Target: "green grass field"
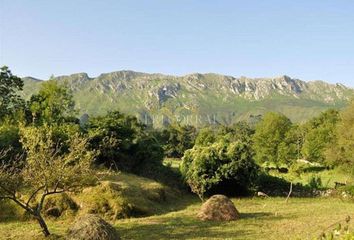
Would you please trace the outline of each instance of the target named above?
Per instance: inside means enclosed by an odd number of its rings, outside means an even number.
[[[112,199],[113,203],[119,199],[124,199],[139,208],[145,209],[153,215],[149,217],[134,217],[110,222],[117,228],[123,239],[231,239],[270,239],[274,240],[293,239],[316,239],[321,233],[333,230],[337,222],[343,222],[348,215],[354,219],[354,201],[337,198],[290,198],[289,202],[285,203],[285,197],[261,199],[257,198],[233,198],[236,207],[241,213],[241,219],[231,222],[203,222],[195,218],[202,203],[195,195],[175,192],[154,181],[130,174],[121,173],[108,175],[103,179],[119,186],[119,190],[115,193],[119,196],[116,200]],[[15,219],[0,222],[0,239],[19,239],[23,240],[42,239],[42,235],[36,221],[19,221]],[[291,181],[307,184],[312,175],[321,177],[323,184],[333,187],[335,181],[342,182],[347,180],[352,181],[347,174],[332,170],[315,173],[304,173],[300,175],[288,174],[273,174]],[[66,230],[74,220],[71,214],[58,220],[47,218],[50,230],[54,235],[53,239],[64,239]],[[178,171],[180,161],[175,159],[166,159],[165,164]],[[167,195],[168,200],[161,202],[154,192],[160,192],[163,188]],[[350,230],[354,232],[354,220],[350,224]],[[99,199],[103,198],[105,194],[101,193]]]
[[[307,198],[291,198],[287,204],[283,198],[255,199],[250,198],[240,199],[232,199],[236,206],[241,213],[241,219],[233,222],[203,222],[197,219],[196,215],[201,204],[195,197],[187,195],[182,201],[188,206],[182,209],[165,214],[142,218],[134,218],[116,221],[114,225],[122,236],[122,239],[244,239],[314,239],[330,226],[339,221],[343,221],[349,214],[353,219],[354,215],[354,203],[337,199]],[[30,222],[10,222],[0,223],[0,239],[40,239],[41,235],[36,222],[28,221]],[[55,221],[51,220],[48,223],[52,233],[63,236],[67,228],[73,220]],[[181,203],[175,206],[182,207]],[[350,226],[353,230],[354,223]]]

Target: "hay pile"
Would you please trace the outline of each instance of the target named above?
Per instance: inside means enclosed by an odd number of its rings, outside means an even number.
[[[87,214],[78,218],[72,225],[68,230],[67,237],[66,239],[71,240],[121,240],[117,232],[114,227],[109,224],[101,218],[95,215],[91,214]]]
[[[240,218],[240,214],[239,213],[230,199],[223,195],[214,195],[203,204],[198,214],[198,218],[205,221],[207,220],[222,221],[227,221],[236,220]]]
[[[44,205],[43,209],[46,216],[54,217],[57,218],[64,215],[73,215],[79,210],[79,206],[78,205],[67,193],[60,193],[62,194],[53,195],[48,198]]]
[[[76,195],[75,200],[80,207],[80,214],[98,214],[106,219],[114,221],[114,220],[132,217],[148,216],[161,213],[166,211],[166,204],[176,199],[179,193],[172,189],[153,180],[141,177],[132,174],[121,173],[117,174],[108,174],[101,177],[101,182],[96,186],[85,188],[80,194]]]

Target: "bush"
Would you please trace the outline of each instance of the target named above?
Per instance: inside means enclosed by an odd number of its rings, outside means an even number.
[[[258,168],[253,159],[253,153],[248,145],[240,141],[229,143],[224,141],[220,141],[209,146],[196,146],[192,149],[187,151],[182,159],[181,172],[184,179],[188,184],[193,192],[197,194],[202,200],[205,195],[220,193],[230,195],[242,195],[247,193],[257,176]]]

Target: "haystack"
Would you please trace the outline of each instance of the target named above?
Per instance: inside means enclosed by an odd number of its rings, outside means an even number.
[[[101,218],[96,215],[91,214],[87,214],[78,218],[72,225],[68,230],[67,238],[65,239],[72,240],[121,240],[117,232],[114,227],[109,224]]]
[[[203,204],[198,214],[198,218],[205,221],[207,220],[222,221],[227,221],[236,220],[240,218],[240,214],[239,213],[230,199],[223,195],[214,195]]]

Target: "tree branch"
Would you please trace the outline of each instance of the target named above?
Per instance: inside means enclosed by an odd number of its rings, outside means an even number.
[[[12,201],[13,197],[9,196],[0,196],[0,199],[11,199]]]
[[[10,199],[12,200],[21,207],[33,215],[34,215],[34,213],[33,209],[27,206],[21,202],[19,202],[21,201],[15,198],[17,197],[14,197]]]
[[[39,187],[36,191],[34,191],[28,200],[26,204],[27,208],[30,202],[35,196],[38,192],[44,188],[46,187],[44,186]]]

